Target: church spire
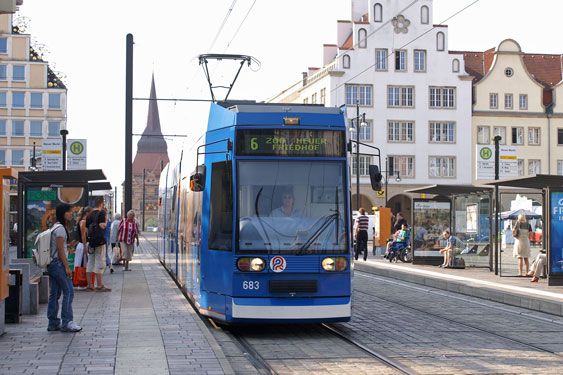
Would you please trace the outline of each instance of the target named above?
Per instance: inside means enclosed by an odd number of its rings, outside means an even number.
[[[167,153],[167,145],[162,135],[159,116],[155,85],[154,74],[153,72],[152,78],[147,124],[141,137],[137,145],[137,153]]]

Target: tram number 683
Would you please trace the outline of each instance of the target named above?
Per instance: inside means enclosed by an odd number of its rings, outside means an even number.
[[[258,290],[260,286],[259,283],[259,281],[244,281],[243,284],[243,289],[246,290]]]

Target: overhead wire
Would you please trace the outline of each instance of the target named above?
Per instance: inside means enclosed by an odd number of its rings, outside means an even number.
[[[258,0],[254,0],[254,1],[249,9],[246,14],[239,26],[233,35],[233,36],[229,42],[228,42],[226,48],[225,46],[224,52],[226,52],[242,27],[247,18],[252,10],[257,1]]]

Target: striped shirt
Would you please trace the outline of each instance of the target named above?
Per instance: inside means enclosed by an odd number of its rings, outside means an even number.
[[[118,242],[124,242],[128,244],[132,244],[136,236],[139,232],[138,226],[136,221],[131,221],[126,219],[122,219],[119,225],[117,234]]]
[[[358,215],[356,219],[355,224],[359,231],[368,231],[369,225],[369,217],[365,215]]]

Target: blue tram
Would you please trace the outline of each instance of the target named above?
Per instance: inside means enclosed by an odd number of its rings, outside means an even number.
[[[162,172],[159,189],[159,227],[158,246],[160,259],[203,315],[225,322],[321,322],[348,321],[351,317],[351,240],[346,132],[345,119],[340,109],[309,105],[287,105],[240,102],[236,103],[212,103],[207,131],[191,149],[183,150],[181,160],[168,164]]]

